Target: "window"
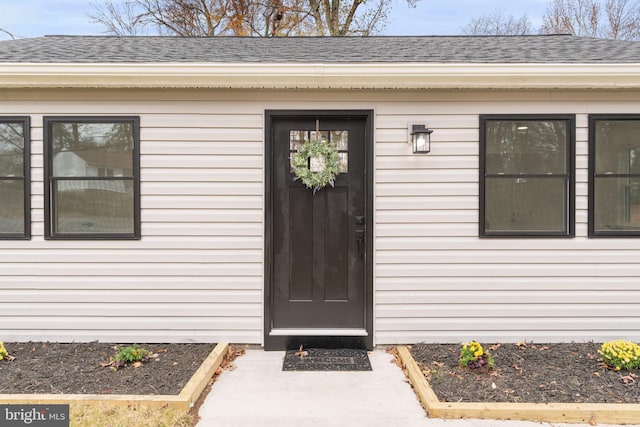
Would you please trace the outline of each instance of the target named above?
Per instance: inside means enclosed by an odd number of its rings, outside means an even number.
[[[589,236],[640,236],[640,115],[590,115],[589,120],[589,229]]]
[[[30,121],[29,117],[0,117],[0,239],[30,239],[30,175],[29,158],[30,152],[29,143]]]
[[[480,236],[574,236],[574,143],[575,117],[563,115],[541,116],[524,115],[518,116],[486,115],[480,117]]]
[[[140,239],[139,186],[139,117],[44,117],[45,189],[45,212],[46,218],[45,237],[51,239]]]

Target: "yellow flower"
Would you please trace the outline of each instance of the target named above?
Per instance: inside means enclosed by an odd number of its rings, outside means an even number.
[[[3,342],[0,342],[0,360],[3,360],[5,356],[8,356],[8,352],[5,347]]]

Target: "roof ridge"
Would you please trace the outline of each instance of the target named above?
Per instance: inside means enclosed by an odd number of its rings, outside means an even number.
[[[112,35],[108,34],[102,35],[97,34],[79,35],[52,34],[36,37],[22,38],[21,40],[29,39],[48,38],[120,38],[141,39],[150,38],[173,39],[229,39],[260,40],[306,39],[326,39],[330,40],[343,39],[359,39],[363,40],[370,39],[395,39],[418,38],[518,38],[523,37],[527,38],[534,37],[556,37],[565,36],[582,38],[569,33],[553,33],[551,34],[534,34],[512,35],[466,35],[462,34],[444,35],[382,35],[360,36],[316,36],[312,35],[306,36],[266,37],[240,36],[231,35],[219,36],[188,36],[166,35]]]

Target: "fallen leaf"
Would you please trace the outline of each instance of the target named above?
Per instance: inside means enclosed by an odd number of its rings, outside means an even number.
[[[501,347],[501,344],[499,343],[497,343],[495,344],[491,346],[490,345],[490,350],[494,351]]]
[[[526,342],[522,341],[521,342],[517,342],[516,345],[517,346],[521,348],[526,348],[527,346]]]
[[[10,355],[6,355],[6,359],[10,362],[15,360],[17,358],[15,357]]]
[[[299,351],[298,351],[293,355],[300,357],[300,358],[304,358],[304,357],[308,356],[308,352],[303,350],[303,345],[300,345],[299,347]]]
[[[628,375],[624,376],[620,376],[620,377],[624,384],[631,384],[635,383],[637,378],[638,378],[638,375],[631,373]]]
[[[138,367],[142,366],[142,362],[138,361],[136,362],[135,362],[131,365],[135,368],[139,368]]]
[[[544,351],[549,349],[549,347],[547,346],[541,346],[539,349],[540,351]]]
[[[438,367],[442,367],[446,364],[443,362],[432,361],[432,364]]]
[[[174,362],[176,361],[172,362],[172,366],[177,366],[178,364],[178,362]]]
[[[593,372],[593,375],[599,378],[601,378],[601,376],[599,372]]]

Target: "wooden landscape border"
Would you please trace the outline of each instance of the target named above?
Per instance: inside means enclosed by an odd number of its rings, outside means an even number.
[[[0,404],[21,404],[25,403],[40,404],[64,404],[79,403],[93,405],[106,404],[124,406],[139,404],[151,407],[163,407],[167,406],[182,410],[188,410],[192,408],[209,381],[220,366],[228,350],[228,343],[218,343],[196,371],[178,395],[125,395],[91,394],[0,394]]]
[[[582,423],[634,424],[640,423],[640,404],[610,404],[588,403],[517,403],[501,402],[497,403],[487,402],[440,402],[437,396],[429,385],[421,370],[406,346],[398,346],[397,350],[404,369],[420,401],[426,410],[429,418],[459,419],[464,418],[518,420],[545,422]]]

